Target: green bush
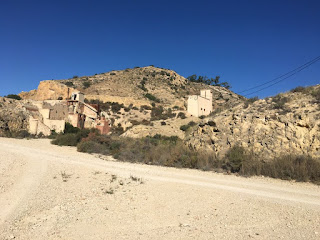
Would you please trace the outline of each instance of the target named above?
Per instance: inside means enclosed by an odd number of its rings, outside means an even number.
[[[111,104],[111,108],[112,112],[118,112],[122,109],[120,108],[124,108],[124,105],[122,104],[117,103],[119,102],[112,102]]]
[[[301,86],[299,86],[291,90],[290,91],[294,93],[296,92],[300,92],[305,93],[306,92],[306,88]]]
[[[307,156],[285,155],[279,157],[274,160],[264,164],[261,169],[261,175],[288,180],[305,181],[309,181],[315,183],[320,184],[320,160]]]
[[[144,91],[148,92],[146,91],[148,91],[146,87],[145,88],[146,80],[143,79],[140,83],[141,84],[137,86]]]
[[[245,101],[244,108],[246,108],[251,104],[260,99],[256,96],[251,98],[250,98]]]
[[[152,108],[150,106],[146,105],[141,105],[140,107],[140,111],[147,110],[151,110]],[[136,108],[136,110],[137,110],[137,109]]]
[[[153,107],[151,110],[151,119],[154,120],[158,120],[162,119],[165,120],[165,116],[164,118],[163,115],[164,110],[162,106],[157,106],[159,107]]]
[[[278,95],[272,98],[273,105],[273,109],[280,109],[284,110],[285,108],[285,104],[289,102],[291,100],[287,97],[281,96],[282,95]]]
[[[220,86],[224,87],[228,89],[231,88],[231,87],[228,82],[220,82],[220,76],[216,76],[215,78],[209,78],[206,76],[198,76],[195,74],[188,77],[187,78],[189,81],[194,82],[208,84],[206,85]]]
[[[316,90],[312,91],[311,95],[319,102],[320,102],[320,88],[319,88]]]
[[[121,125],[119,126],[113,126],[111,129],[112,136],[113,135],[119,136],[124,133],[124,130],[122,126]]]
[[[185,131],[186,131],[192,126],[188,125],[182,125],[181,127],[180,125],[180,130]]]
[[[4,97],[18,100],[22,100],[22,99],[19,95],[13,94],[8,94],[8,95]]]
[[[84,88],[85,88],[85,89],[90,87],[91,85],[92,84],[88,81],[86,81],[82,83]]]
[[[152,101],[160,103],[160,100],[153,95],[149,93],[145,94],[145,97]]]
[[[19,130],[21,131],[14,132],[12,133],[12,137],[17,138],[22,138],[20,139],[25,138],[33,137],[35,136],[31,136],[31,134],[26,130]]]
[[[74,127],[69,123],[66,122],[65,129],[63,134],[58,134],[55,139],[51,141],[51,143],[56,145],[63,146],[76,146],[82,139],[87,137],[89,135],[90,131],[90,129],[81,129]],[[97,131],[96,129],[92,129],[93,132]]]
[[[72,133],[76,133],[80,132],[80,129],[76,127],[75,127],[71,124],[67,122],[66,121],[65,126],[64,132],[65,134]]]
[[[101,153],[103,150],[102,146],[98,142],[92,141],[81,141],[77,146],[77,150],[81,152],[94,153]]]
[[[56,139],[52,140],[51,143],[56,145],[63,146],[77,146],[81,139],[80,135],[75,133],[70,133],[66,134],[62,134],[57,136]]]
[[[243,162],[246,160],[247,156],[246,152],[244,148],[239,146],[235,146],[228,150],[228,151],[225,156],[225,167],[228,171],[229,170],[234,173],[236,172],[240,172]]]
[[[69,87],[74,87],[74,86],[73,82],[69,81],[64,83],[66,84],[65,85]]]
[[[186,117],[185,113],[183,112],[179,112],[177,116],[178,118],[185,119]]]

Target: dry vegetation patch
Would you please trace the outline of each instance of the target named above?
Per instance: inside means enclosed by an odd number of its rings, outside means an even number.
[[[63,136],[73,137],[77,143],[77,148],[79,152],[96,153],[107,155],[111,155],[119,161],[137,162],[141,163],[173,167],[194,168],[204,170],[210,170],[223,171],[227,173],[234,173],[245,176],[260,175],[288,180],[305,181],[312,182],[318,184],[320,183],[320,160],[309,156],[299,155],[283,155],[267,161],[242,147],[238,146],[234,146],[228,151],[224,157],[220,158],[211,152],[195,150],[186,146],[184,142],[176,136],[166,137],[158,134],[152,137],[137,138],[133,138],[105,135],[100,135],[97,131],[85,132],[80,131],[76,133],[68,133],[64,135],[59,135],[52,143],[59,145],[70,145],[71,140],[66,141]],[[191,121],[188,126],[195,125]]]

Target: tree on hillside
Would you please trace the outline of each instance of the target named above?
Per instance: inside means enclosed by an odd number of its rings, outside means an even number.
[[[18,100],[21,100],[22,99],[19,95],[13,94],[8,94],[8,95],[4,97],[14,99]]]
[[[215,78],[209,78],[206,76],[198,76],[195,74],[188,77],[187,78],[189,81],[194,82],[208,84],[206,85],[220,86],[224,87],[228,89],[231,88],[231,87],[228,82],[220,82],[220,76],[216,76]]]

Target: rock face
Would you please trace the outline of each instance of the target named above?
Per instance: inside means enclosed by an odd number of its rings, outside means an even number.
[[[204,149],[215,152],[218,155],[224,155],[227,150],[236,145],[242,146],[253,153],[266,158],[271,158],[283,154],[308,154],[315,157],[320,157],[320,101],[308,93],[295,92],[295,93],[290,92],[269,99],[257,101],[249,105],[245,103],[225,111],[215,116],[207,118],[195,128],[185,139],[188,145],[196,149]],[[320,85],[309,89],[309,91],[320,92]]]
[[[170,118],[166,120],[162,120],[152,121],[152,126],[140,125],[134,126],[126,131],[122,136],[127,137],[135,138],[139,138],[149,136],[153,136],[157,134],[159,134],[164,135],[169,137],[172,136],[177,136],[182,139],[184,138],[185,134],[185,132],[180,129],[180,126],[188,124],[190,121],[197,122],[199,121],[199,118],[195,117],[190,117],[185,119],[175,118]]]
[[[66,85],[59,82],[50,80],[45,80],[47,81],[42,81],[40,82],[37,90],[32,90],[29,92],[23,92],[18,95],[23,99],[40,100],[40,101],[47,100],[51,100],[66,99],[70,96],[73,91],[77,91],[74,88],[66,86]]]
[[[29,117],[30,115],[26,109],[22,106],[21,102],[18,101],[13,99],[4,98],[0,97],[0,136],[9,136],[11,132],[12,133],[17,133],[23,130],[28,132],[29,121]]]
[[[51,130],[55,130],[56,132],[60,132],[64,130],[65,122],[65,116],[59,116],[65,113],[61,111],[63,107],[66,111],[68,107],[60,103],[62,101],[52,100],[46,101],[24,100],[20,100],[20,101],[8,98],[4,98],[0,97],[0,136],[5,137],[3,136],[23,137],[28,136],[28,133],[34,135],[42,135],[47,136],[51,134]]]

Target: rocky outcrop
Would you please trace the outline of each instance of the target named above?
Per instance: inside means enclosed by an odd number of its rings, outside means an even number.
[[[66,86],[66,85],[59,82],[58,81],[46,80],[47,81],[42,81],[40,82],[37,90],[32,90],[29,92],[22,92],[18,95],[23,99],[40,100],[40,101],[45,100],[52,100],[65,99],[69,98],[72,92],[77,90],[74,89],[74,88]]]
[[[28,131],[29,121],[29,117],[30,115],[26,109],[22,106],[21,102],[18,101],[13,99],[4,98],[0,97],[0,136],[10,136],[11,133],[17,133],[23,131]]]
[[[3,137],[5,136],[22,137],[28,136],[29,134],[36,135],[42,135],[46,136],[50,135],[52,130],[55,130],[56,132],[60,132],[64,130],[65,123],[65,119],[67,119],[67,115],[65,116],[67,110],[67,106],[60,101],[52,100],[46,101],[24,100],[16,100],[8,98],[4,98],[0,97],[0,136]],[[64,112],[60,111],[64,108]]]
[[[271,158],[283,154],[304,154],[316,157],[320,157],[320,108],[319,103],[312,95],[303,93],[293,93],[289,92],[269,99],[257,101],[249,105],[243,104],[223,112],[216,116],[207,118],[197,126],[193,130],[185,139],[187,144],[191,147],[197,149],[204,149],[212,151],[221,156],[225,154],[227,150],[236,145],[243,147],[255,154],[266,158]],[[313,91],[320,91],[320,86],[317,86]]]

